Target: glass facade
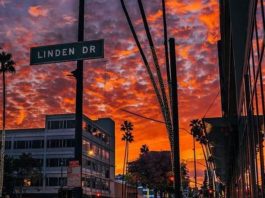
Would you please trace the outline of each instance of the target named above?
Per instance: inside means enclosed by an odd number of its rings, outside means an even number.
[[[259,1],[257,1],[253,23],[253,28],[250,32],[252,35],[252,41],[250,44],[250,49],[247,67],[245,68],[243,82],[243,87],[241,97],[242,104],[240,106],[239,129],[239,143],[240,147],[238,161],[238,166],[241,169],[235,170],[235,181],[236,185],[231,186],[233,197],[265,197],[264,188],[264,154],[263,150],[264,144],[264,117],[265,113],[264,102],[264,90],[263,86],[264,62],[264,13],[263,0]]]
[[[25,141],[21,140],[22,141],[14,141],[14,149],[39,149],[44,148],[44,140],[29,140]],[[12,146],[11,142],[9,143],[7,144],[9,144],[9,148],[7,149],[11,149],[12,148],[11,144]],[[8,142],[7,140],[6,144]]]
[[[265,71],[264,64],[265,29],[264,6],[264,0],[244,0],[244,6],[239,8],[238,4],[240,1],[221,0],[220,4],[222,47],[221,51],[222,56],[220,61],[222,65],[223,73],[221,77],[222,91],[227,99],[223,104],[223,109],[226,113],[224,117],[230,122],[230,137],[231,141],[230,146],[230,158],[227,165],[229,169],[226,180],[226,193],[228,197],[239,198],[243,197],[250,198],[254,198],[265,197],[264,152],[265,113],[264,94],[264,77]],[[247,19],[240,23],[236,19],[241,18]],[[236,92],[236,97],[229,97],[235,94]]]

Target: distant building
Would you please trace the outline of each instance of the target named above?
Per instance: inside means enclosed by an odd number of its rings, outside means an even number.
[[[61,115],[46,115],[45,128],[8,130],[6,133],[6,155],[16,158],[23,153],[31,153],[34,158],[39,159],[43,167],[42,172],[42,176],[38,182],[29,187],[23,187],[23,193],[34,195],[34,197],[47,197],[51,198],[56,197],[61,184],[65,186],[67,185],[67,168],[69,161],[74,159],[75,139],[74,141],[75,125],[75,114],[63,114]],[[87,197],[93,196],[108,197],[114,197],[115,153],[115,122],[109,118],[103,118],[93,121],[83,115],[83,146],[82,179],[83,194],[87,195]],[[62,179],[61,176],[61,169],[62,171]]]
[[[138,192],[137,187],[133,186],[129,184],[126,184],[126,197],[125,194],[125,185],[123,181],[117,180],[115,182],[115,198],[121,198],[125,197],[130,198],[140,198],[138,194]],[[123,187],[123,191],[124,195],[122,197],[122,184],[124,185]]]

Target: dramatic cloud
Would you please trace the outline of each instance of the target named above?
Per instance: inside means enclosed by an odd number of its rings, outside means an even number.
[[[166,129],[163,124],[143,119],[127,113],[121,110],[125,109],[153,119],[162,120],[160,109],[147,73],[130,31],[118,0],[92,0],[86,1],[85,30],[85,40],[105,39],[105,58],[91,61],[85,61],[84,72],[84,111],[90,118],[111,117],[116,123],[116,172],[119,173],[122,169],[122,158],[124,151],[124,144],[121,140],[120,126],[123,120],[130,120],[134,125],[134,134],[135,140],[130,147],[130,160],[137,158],[142,144],[148,144],[151,150],[164,150],[169,149],[168,139]],[[78,5],[76,0],[44,1],[39,0],[17,1],[11,0],[7,1],[1,0],[0,5],[0,46],[6,51],[11,52],[16,63],[17,74],[8,76],[7,91],[7,124],[9,128],[43,127],[46,114],[75,112],[75,80],[68,75],[76,68],[76,62],[60,63],[47,65],[29,66],[29,52],[31,47],[43,45],[72,42],[77,41],[77,27]],[[219,90],[219,80],[216,42],[219,38],[219,9],[217,0],[168,0],[167,4],[168,36],[176,38],[176,50],[178,71],[180,124],[181,128],[189,129],[189,120],[196,118],[202,118],[213,101],[213,107],[208,111],[206,116],[220,116],[220,98],[215,99]],[[165,83],[166,75],[163,42],[163,34],[161,0],[153,0],[151,1],[143,1],[158,55]],[[140,16],[137,0],[127,0],[126,3],[141,42],[150,63],[153,72],[155,71],[149,47]],[[192,176],[192,159],[191,136],[181,129],[180,134],[181,159],[187,160]],[[198,144],[198,158],[203,163],[203,156]],[[203,177],[204,166],[200,166],[200,176]]]

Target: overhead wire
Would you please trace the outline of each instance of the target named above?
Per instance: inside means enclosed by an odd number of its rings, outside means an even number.
[[[212,107],[220,93],[220,89],[219,88],[218,92],[213,100],[208,107],[205,113],[204,114],[203,118],[205,118],[207,114]]]

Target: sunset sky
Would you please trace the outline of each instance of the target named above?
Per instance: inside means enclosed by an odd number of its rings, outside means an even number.
[[[29,48],[38,46],[73,42],[77,42],[77,30],[78,0],[29,0],[25,1],[17,0],[0,0],[0,45],[4,50],[13,54],[13,58],[16,63],[17,74],[8,76],[7,93],[7,128],[25,128],[44,127],[45,114],[70,113],[75,112],[75,80],[67,75],[76,68],[76,62],[68,62],[54,64],[29,66]],[[147,144],[151,150],[169,150],[169,144],[165,125],[136,117],[121,110],[125,109],[158,120],[162,120],[159,106],[145,68],[128,26],[119,0],[86,0],[85,17],[85,40],[105,39],[105,58],[91,61],[84,61],[84,113],[93,119],[104,117],[110,117],[116,122],[116,173],[121,172],[124,149],[124,144],[121,140],[120,124],[125,120],[131,121],[134,125],[134,133],[135,140],[130,146],[130,161],[137,158],[142,144]],[[179,87],[179,99],[180,127],[189,130],[189,123],[191,119],[202,118],[219,91],[219,81],[217,51],[217,41],[219,37],[219,6],[217,0],[166,0],[169,37],[174,37],[176,41],[177,60]],[[159,61],[165,77],[163,46],[163,34],[161,0],[143,0],[144,5],[152,33],[159,55]],[[151,63],[153,63],[140,16],[137,0],[125,0],[128,9],[142,44]],[[181,159],[187,160],[191,178],[193,175],[192,156],[192,137],[183,130],[180,130],[180,137]],[[221,116],[219,95],[212,107],[206,117]],[[199,162],[203,163],[202,152],[198,150]],[[204,167],[198,164],[201,177]]]

